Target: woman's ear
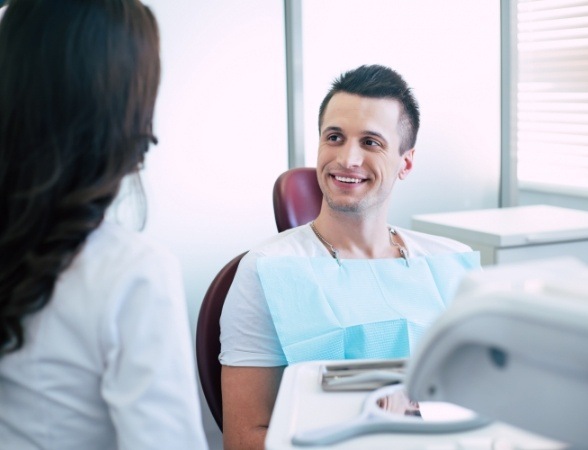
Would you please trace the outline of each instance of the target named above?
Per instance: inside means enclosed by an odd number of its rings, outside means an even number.
[[[402,160],[399,168],[398,177],[400,180],[404,180],[409,173],[412,169],[413,165],[413,161],[415,149],[413,148],[406,151],[401,156]]]

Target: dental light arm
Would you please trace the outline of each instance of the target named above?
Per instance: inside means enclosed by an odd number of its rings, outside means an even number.
[[[560,258],[513,265],[498,266],[466,276],[451,306],[430,329],[409,362],[406,382],[409,395],[413,400],[447,401],[469,408],[485,416],[509,423],[534,432],[580,446],[588,444],[588,423],[585,412],[588,405],[588,266],[575,259]]]

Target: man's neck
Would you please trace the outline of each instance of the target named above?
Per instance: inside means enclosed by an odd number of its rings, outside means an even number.
[[[315,222],[315,227],[322,237],[337,250],[341,258],[383,258],[396,256],[396,249],[390,244],[390,233],[387,223],[386,216],[372,216],[368,214],[346,213],[334,211],[323,207]]]

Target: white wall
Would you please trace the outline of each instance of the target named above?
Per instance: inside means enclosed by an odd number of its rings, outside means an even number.
[[[143,176],[147,192],[149,210],[146,231],[167,243],[183,260],[188,295],[195,312],[208,284],[219,269],[234,256],[276,231],[272,207],[271,190],[276,177],[287,168],[284,44],[281,2],[273,0],[256,1],[252,4],[231,0],[208,2],[151,0],[146,3],[152,6],[160,24],[162,64],[162,80],[157,104],[154,130],[161,143],[150,150]]]
[[[160,26],[162,65],[162,80],[156,110],[154,129],[160,143],[149,151],[143,178],[148,198],[148,218],[146,232],[169,246],[181,258],[191,319],[193,327],[205,291],[220,268],[233,257],[276,232],[271,195],[274,181],[287,167],[287,156],[284,31],[282,2],[277,0],[257,0],[253,3],[234,0],[202,1],[178,0],[150,0],[145,2],[153,8]],[[217,430],[203,400],[205,426],[212,432]]]
[[[383,64],[397,70],[413,88],[421,107],[421,127],[417,141],[414,169],[406,181],[396,184],[393,203],[389,217],[390,223],[408,227],[413,214],[458,210],[497,207],[500,170],[500,2],[495,0],[393,0],[305,0],[303,4],[303,33],[305,111],[306,165],[315,166],[318,135],[317,122],[318,108],[333,79],[342,72],[364,64]]]

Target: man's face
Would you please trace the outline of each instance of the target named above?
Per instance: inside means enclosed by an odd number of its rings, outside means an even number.
[[[401,157],[399,153],[400,136],[398,134],[398,124],[401,105],[394,99],[376,99],[345,93],[337,93],[331,99],[325,111],[321,127],[317,165],[317,174],[320,186],[328,206],[334,211],[353,213],[364,213],[372,211],[386,214],[389,200],[396,178],[403,178],[411,171],[414,149],[406,151]]]

